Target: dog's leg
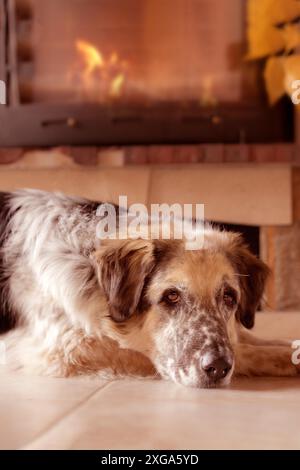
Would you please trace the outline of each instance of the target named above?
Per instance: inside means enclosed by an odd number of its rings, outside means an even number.
[[[22,369],[26,372],[36,375],[45,375],[59,377],[66,377],[87,374],[97,375],[102,378],[109,378],[125,376],[144,377],[153,377],[157,375],[153,365],[148,358],[137,352],[125,349],[120,349],[116,342],[107,338],[99,338],[86,335],[83,331],[70,327],[62,321],[58,320],[51,324],[39,325],[38,332],[30,326],[19,328],[1,337],[7,348],[7,365],[10,370]]]
[[[266,340],[268,339],[259,338],[250,333],[243,328],[239,327],[237,330],[238,341],[241,343],[246,344],[258,346],[282,346],[287,347],[291,346],[292,342],[292,340],[286,340],[272,339]]]
[[[300,364],[296,364],[293,356],[294,350],[291,346],[263,346],[238,343],[234,346],[235,354],[235,373],[239,375],[270,376],[295,376],[300,374]]]

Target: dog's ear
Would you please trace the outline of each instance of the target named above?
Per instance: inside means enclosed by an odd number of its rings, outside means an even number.
[[[261,301],[265,286],[270,271],[267,265],[250,252],[240,236],[234,238],[234,242],[230,246],[229,256],[235,268],[237,276],[238,276],[241,289],[241,298],[236,315],[237,320],[244,326],[250,330],[254,325],[255,313]]]
[[[100,248],[95,254],[96,267],[99,283],[104,292],[108,302],[110,314],[115,321],[122,322],[131,316],[137,309],[140,302],[146,278],[150,273],[154,266],[154,260],[152,242],[145,240],[139,239],[137,240],[111,241],[108,245]]]

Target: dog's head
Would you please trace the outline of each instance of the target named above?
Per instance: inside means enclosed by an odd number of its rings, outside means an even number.
[[[119,341],[121,347],[138,350],[149,357],[162,377],[167,378],[188,386],[213,387],[229,383],[234,367],[234,359],[231,337],[232,322],[238,321],[246,328],[251,328],[254,324],[255,311],[261,299],[268,272],[267,266],[250,253],[239,236],[235,234],[210,230],[205,236],[205,243],[203,249],[195,251],[186,251],[183,241],[173,240],[164,241],[130,240],[111,242],[100,248],[96,255],[96,262],[99,281],[107,299],[110,322],[108,334]]]

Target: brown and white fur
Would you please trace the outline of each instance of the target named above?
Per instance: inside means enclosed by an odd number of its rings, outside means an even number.
[[[87,200],[32,190],[1,194],[1,259],[0,276],[1,302],[0,325],[10,331],[5,337],[8,347],[8,360],[20,365],[31,372],[56,376],[91,374],[122,376],[130,375],[163,377],[187,386],[212,387],[228,384],[233,374],[284,376],[296,376],[300,371],[291,361],[292,349],[286,342],[261,342],[247,334],[245,330],[253,327],[255,312],[261,300],[268,273],[268,267],[248,251],[239,235],[207,226],[205,230],[204,245],[199,251],[188,251],[181,240],[97,240],[96,233],[97,218],[96,211],[98,204]]]

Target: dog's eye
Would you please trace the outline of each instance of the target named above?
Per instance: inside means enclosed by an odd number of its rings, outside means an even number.
[[[229,288],[226,288],[224,291],[223,296],[223,300],[225,304],[228,308],[232,308],[236,306],[237,300],[235,291]]]
[[[163,300],[170,304],[174,304],[178,302],[179,302],[180,298],[180,294],[176,289],[172,289],[167,291],[166,291],[163,296]]]

